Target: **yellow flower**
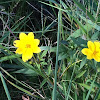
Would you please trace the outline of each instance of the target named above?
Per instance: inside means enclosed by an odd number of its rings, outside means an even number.
[[[88,41],[87,46],[88,44],[88,48],[81,49],[83,50],[81,52],[88,57],[86,58],[88,59],[94,59],[98,62],[100,62],[100,42],[99,41],[91,42],[93,41]]]
[[[20,33],[19,38],[21,40],[15,40],[14,42],[14,46],[17,47],[16,53],[21,54],[22,54],[22,60],[25,62],[32,58],[33,54],[33,53],[37,53],[41,52],[41,50],[38,46],[40,42],[40,40],[36,39],[34,39],[34,35],[33,32],[31,32],[27,35],[24,33]]]

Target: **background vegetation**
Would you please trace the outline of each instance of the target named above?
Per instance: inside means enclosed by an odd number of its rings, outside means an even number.
[[[0,0],[0,79],[1,77],[0,86],[0,100],[21,100],[22,96],[29,96],[30,100],[70,100],[100,100],[100,63],[93,60],[89,60],[80,52],[83,48],[87,47],[87,41],[89,40],[93,41],[100,40],[100,12],[99,14],[100,6],[100,0],[38,0]],[[40,39],[40,47],[42,51],[38,54],[34,54],[33,58],[28,61],[29,62],[24,63],[21,59],[21,55],[15,54],[16,49],[13,45],[14,40],[18,39],[20,31],[26,33],[33,32],[36,38]]]

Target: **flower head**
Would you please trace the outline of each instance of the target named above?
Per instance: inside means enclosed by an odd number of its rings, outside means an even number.
[[[86,58],[88,59],[94,59],[98,62],[100,62],[100,42],[99,41],[91,42],[93,41],[88,41],[87,46],[88,44],[88,48],[81,49],[83,50],[81,52],[88,57]]]
[[[33,32],[31,32],[27,35],[24,33],[20,33],[19,38],[21,40],[15,40],[14,42],[14,46],[17,47],[16,53],[21,54],[22,54],[22,60],[25,62],[32,58],[33,54],[33,53],[37,53],[41,52],[41,50],[38,46],[40,42],[40,40],[36,39],[34,39],[34,35]]]

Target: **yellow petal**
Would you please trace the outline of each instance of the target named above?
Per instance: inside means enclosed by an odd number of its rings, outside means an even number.
[[[22,48],[18,48],[15,53],[22,54],[23,53],[23,49]]]
[[[30,37],[34,39],[34,35],[33,32],[30,32],[28,35],[28,37]]]
[[[99,51],[100,47],[100,42],[99,41],[95,41],[94,43],[96,51]]]
[[[29,48],[28,47],[22,55],[22,60],[25,62],[30,59],[32,58],[33,54],[32,49]]]
[[[87,55],[87,59],[93,59],[93,55]]]
[[[100,56],[96,55],[94,55],[94,59],[98,62],[100,62]]]
[[[86,48],[82,49],[81,51],[84,55],[88,55],[89,51],[90,52],[92,53],[90,49]]]
[[[93,42],[92,41],[88,41],[88,48],[92,51],[96,50],[95,49],[95,46]]]
[[[41,51],[42,50],[38,47],[36,47],[33,49],[33,53],[40,53]]]
[[[37,46],[39,45],[40,41],[39,39],[34,39],[34,45]]]
[[[87,59],[92,59],[93,57],[93,53],[90,49],[86,48],[84,48],[84,50],[83,48],[81,52],[85,55],[87,55]]]
[[[19,36],[20,40],[25,39],[27,36],[25,33],[21,32]]]
[[[93,59],[93,54],[90,50],[90,53],[88,50],[87,59]]]
[[[15,40],[13,43],[13,44],[15,47],[19,47],[20,40]]]

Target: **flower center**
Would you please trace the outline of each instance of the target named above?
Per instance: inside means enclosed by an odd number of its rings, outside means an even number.
[[[98,52],[99,51],[94,51],[93,53],[95,56]]]
[[[30,44],[26,44],[26,48],[31,48],[31,45]]]

